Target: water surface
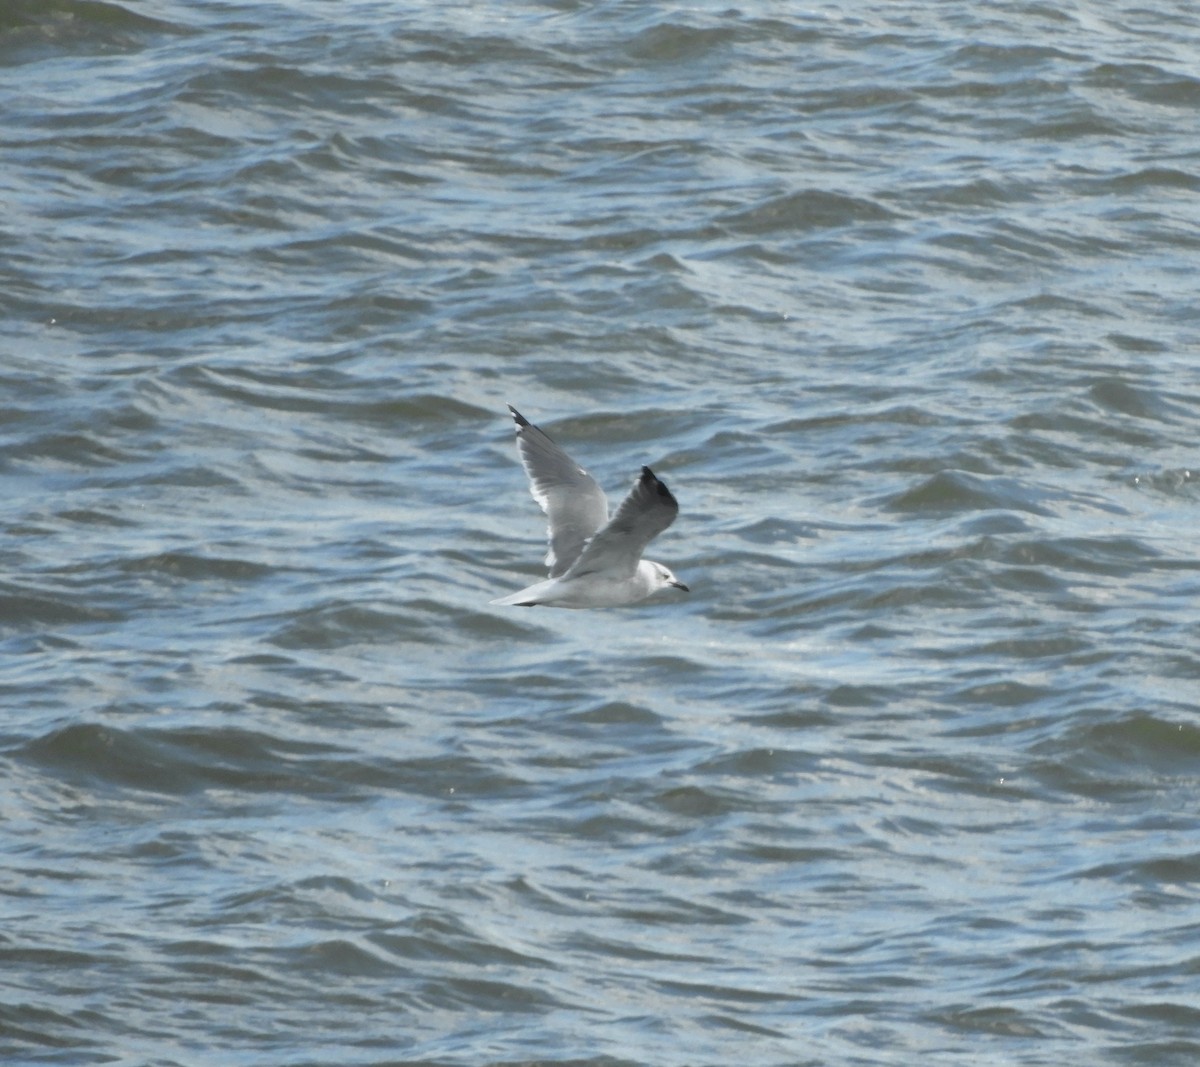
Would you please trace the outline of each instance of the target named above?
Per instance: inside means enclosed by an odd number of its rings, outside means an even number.
[[[4,1063],[158,1065],[803,1064],[1192,1065],[1200,1054],[1198,523],[1200,155],[1195,133],[1200,19],[1188,4],[753,4],[111,3],[47,0],[0,13],[2,573],[0,580],[1,1053]],[[614,612],[511,611],[487,602],[540,576],[542,525],[514,453],[507,401],[548,430],[618,498],[646,462],[670,484],[683,511],[653,548],[693,593]]]

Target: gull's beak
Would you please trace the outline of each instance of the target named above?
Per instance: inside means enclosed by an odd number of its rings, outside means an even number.
[[[690,592],[689,587],[685,584],[677,580],[670,582],[669,584],[685,592]]]

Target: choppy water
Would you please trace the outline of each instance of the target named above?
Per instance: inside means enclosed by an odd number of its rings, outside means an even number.
[[[1195,266],[1200,245],[1200,17],[1191,3],[589,4],[7,2],[0,11],[2,435],[0,1060],[7,1064],[262,1065],[1135,1064],[1192,1066],[1200,1056],[1200,487],[1200,330]],[[513,611],[486,602],[538,577],[542,528],[515,457],[504,401],[518,404],[618,493],[647,461],[670,483],[684,510],[652,551],[693,588],[691,596],[616,612]]]

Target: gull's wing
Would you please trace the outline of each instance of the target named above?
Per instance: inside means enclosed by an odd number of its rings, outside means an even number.
[[[610,522],[591,539],[570,569],[568,578],[595,572],[612,572],[614,577],[628,577],[634,573],[646,547],[652,539],[671,525],[678,513],[678,503],[666,485],[657,478],[649,468],[644,466],[640,478],[621,504]]]
[[[552,579],[567,571],[579,556],[584,545],[608,519],[608,507],[604,492],[589,474],[569,457],[542,431],[530,423],[513,406],[507,405],[515,423],[519,455],[530,481],[530,493],[548,517],[549,549],[545,561]]]

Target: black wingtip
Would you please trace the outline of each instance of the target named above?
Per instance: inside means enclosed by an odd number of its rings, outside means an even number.
[[[518,428],[520,429],[531,425],[527,419],[518,411],[511,404],[507,404],[508,409]]]
[[[677,505],[675,498],[665,483],[658,478],[648,466],[643,466],[642,471],[641,482],[656,492],[658,496],[664,500]]]

